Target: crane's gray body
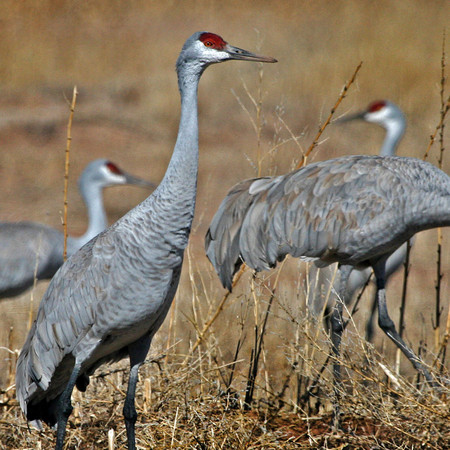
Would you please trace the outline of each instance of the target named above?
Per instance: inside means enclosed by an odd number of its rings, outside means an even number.
[[[37,280],[51,279],[56,272],[63,263],[64,237],[62,232],[42,224],[24,221],[15,223],[5,222],[0,222],[0,299],[21,294],[33,285],[35,276]],[[97,159],[88,164],[82,173],[78,181],[79,190],[87,209],[88,217],[88,227],[85,233],[79,237],[68,237],[67,244],[67,255],[71,256],[86,243],[107,227],[107,218],[103,203],[103,188],[116,185],[133,184],[149,187],[153,185],[120,170],[117,166],[105,159]]]
[[[218,209],[206,237],[206,251],[224,286],[230,289],[233,276],[243,261],[253,269],[258,271],[271,268],[288,254],[315,262],[318,267],[323,267],[335,262],[356,267],[365,267],[390,254],[419,231],[439,226],[450,226],[450,179],[446,174],[430,164],[414,158],[367,156],[349,156],[312,164],[283,176],[270,179],[244,181],[231,190]],[[236,192],[248,197],[244,211],[235,204]]]
[[[87,387],[89,376],[97,367],[105,362],[130,356],[131,371],[124,411],[129,448],[135,448],[134,424],[136,420],[134,400],[138,369],[146,357],[152,338],[166,316],[178,286],[185,248],[188,242],[195,206],[198,165],[198,134],[197,89],[201,74],[208,65],[230,59],[275,62],[272,58],[261,57],[229,45],[218,36],[211,33],[198,32],[191,36],[184,45],[177,62],[177,69],[181,101],[181,114],[178,136],[166,174],[157,189],[143,202],[84,246],[63,265],[54,277],[41,303],[36,319],[20,354],[17,366],[16,379],[17,398],[28,419],[38,421],[43,420],[51,425],[58,422],[57,449],[62,448],[70,404],[70,396],[74,383],[81,391]]]

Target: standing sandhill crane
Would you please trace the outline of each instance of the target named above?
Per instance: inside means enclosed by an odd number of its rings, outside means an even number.
[[[33,285],[35,274],[38,280],[51,279],[56,272],[63,263],[64,237],[63,233],[55,229],[40,223],[22,221],[24,222],[0,222],[0,299],[15,296],[21,294]],[[123,171],[115,164],[105,159],[97,159],[88,164],[83,171],[78,181],[79,190],[87,209],[88,217],[88,229],[81,237],[68,237],[67,246],[67,256],[71,255],[108,226],[106,214],[104,209],[102,192],[105,187],[130,184],[146,187],[155,187],[154,185],[131,175]]]
[[[380,156],[394,156],[399,143],[405,132],[406,126],[406,119],[400,108],[389,100],[379,100],[369,104],[365,110],[338,120],[341,123],[356,120],[362,120],[379,125],[386,130],[386,134],[380,152]],[[308,305],[315,315],[323,310],[325,297],[323,294],[329,290],[329,284],[333,277],[332,265],[319,270],[315,265],[311,265],[309,273],[310,287],[308,291]],[[366,284],[372,273],[372,269],[368,267],[360,270],[352,270],[347,283],[346,296],[343,300],[346,305],[350,304],[356,292]],[[407,250],[407,242],[396,250],[388,259],[386,263],[386,283],[405,261]],[[366,325],[366,340],[372,341],[374,332],[373,321],[376,309],[376,297],[372,303],[371,312]],[[414,239],[410,239],[411,246]]]
[[[67,421],[72,409],[70,398],[74,385],[84,392],[89,382],[89,377],[101,364],[129,356],[131,369],[123,412],[127,431],[128,449],[135,449],[135,424],[137,417],[134,399],[139,367],[145,359],[153,336],[164,320],[177,288],[182,266],[184,250],[187,244],[194,213],[198,166],[198,125],[197,98],[198,82],[205,68],[212,64],[230,60],[241,60],[258,62],[276,62],[275,59],[256,55],[228,44],[220,36],[207,32],[196,32],[185,42],[176,64],[181,101],[181,115],[178,136],[170,163],[162,182],[148,198],[83,247],[64,264],[52,280],[41,302],[36,319],[18,359],[16,378],[17,398],[28,419],[53,425],[58,423],[56,449],[62,449]]]
[[[348,156],[312,164],[282,176],[244,181],[233,188],[221,203],[205,238],[206,253],[225,287],[231,289],[233,277],[243,262],[256,271],[269,269],[289,255],[314,262],[319,268],[338,262],[340,275],[339,298],[345,299],[348,279],[353,268],[372,267],[376,278],[376,294],[379,326],[433,386],[433,378],[419,359],[398,334],[388,313],[385,290],[386,276],[386,261],[393,252],[416,233],[422,230],[450,225],[450,177],[429,163],[413,158],[369,156]],[[331,334],[333,353],[338,357],[343,325],[343,302],[336,300],[331,319]],[[336,357],[334,370],[337,399],[340,380],[340,365]],[[234,199],[246,192],[247,203],[243,209],[237,209]],[[336,404],[335,420],[338,416],[338,404]]]

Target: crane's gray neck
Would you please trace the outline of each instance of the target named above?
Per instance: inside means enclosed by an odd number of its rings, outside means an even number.
[[[406,122],[404,118],[400,118],[390,121],[382,126],[386,129],[386,134],[380,153],[381,156],[391,156],[395,155],[399,142],[403,136],[405,131],[406,126]]]
[[[163,180],[158,188],[161,192],[161,194],[166,193],[172,197],[176,196],[185,203],[186,207],[194,208],[196,191],[198,167],[198,122],[197,99],[198,83],[204,68],[191,62],[179,61],[177,65],[178,81],[181,98],[181,114],[178,134],[172,157]]]
[[[79,187],[80,192],[87,209],[88,219],[88,227],[85,233],[81,236],[76,238],[72,237],[68,237],[68,257],[75,252],[94,237],[107,228],[108,224],[103,202],[103,189],[101,185],[96,183],[88,183],[86,184],[81,184]]]

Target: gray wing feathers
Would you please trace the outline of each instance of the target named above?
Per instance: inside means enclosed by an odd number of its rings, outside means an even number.
[[[243,190],[238,201],[244,206],[238,219],[231,213],[237,209],[236,205],[228,205],[233,199],[232,192],[227,196],[213,220],[215,235],[211,236],[224,246],[229,241],[221,240],[228,230],[237,226],[234,239],[239,238],[238,244],[233,241],[233,251],[222,247],[221,253],[228,253],[228,258],[217,259],[218,251],[207,242],[208,254],[226,287],[230,287],[235,263],[240,258],[253,269],[258,271],[270,268],[287,255],[315,260],[317,265],[324,266],[337,261],[357,264],[378,256],[392,247],[394,238],[402,242],[424,227],[419,222],[415,231],[413,221],[424,221],[423,216],[432,215],[430,211],[433,207],[438,211],[440,223],[446,223],[445,214],[450,215],[449,177],[432,165],[413,158],[366,156],[351,156],[316,163],[277,178],[276,182],[248,180],[256,186],[254,196]],[[438,201],[437,206],[430,207],[435,197]],[[428,216],[427,228],[433,220]]]
[[[238,184],[232,188],[220,205],[216,214],[205,237],[205,246],[206,254],[215,268],[223,284],[231,291],[231,278],[240,265],[240,251],[239,244],[242,221],[255,196],[248,193],[255,178]]]
[[[257,208],[257,201],[248,212],[244,225],[253,220],[260,220],[267,223],[266,230],[260,225],[258,238],[260,245],[256,248],[267,249],[266,254],[260,254],[259,259],[271,266],[289,253],[296,257],[316,258],[331,262],[338,255],[352,254],[355,244],[364,235],[369,236],[373,235],[372,222],[375,217],[386,213],[392,192],[388,190],[379,189],[379,181],[375,170],[377,166],[369,164],[359,165],[356,158],[345,158],[337,164],[332,164],[328,161],[309,166],[287,175],[283,181],[268,191],[266,198],[260,194],[261,211],[252,217],[253,209]],[[395,172],[385,174],[384,182],[391,186],[394,180],[385,178],[396,178]],[[251,230],[251,226],[243,227],[241,234],[241,240],[249,239],[247,231]],[[280,248],[278,254],[273,254],[274,248]],[[247,261],[247,255],[243,254],[244,260]],[[361,219],[360,211],[364,211]],[[244,244],[242,248],[250,248]]]
[[[21,352],[17,368],[16,381],[21,380],[17,387],[17,395],[23,409],[26,413],[26,402],[39,390],[46,391],[52,383],[57,384],[59,380],[52,380],[56,368],[71,351],[88,331],[94,320],[94,311],[93,304],[96,300],[99,288],[97,283],[95,292],[89,284],[83,282],[83,275],[89,268],[90,264],[95,262],[92,251],[95,241],[91,241],[77,253],[75,257],[69,259],[58,272],[59,276],[55,277],[50,284],[43,298],[35,321]],[[87,292],[91,295],[81,295]],[[59,394],[57,385],[55,391]]]

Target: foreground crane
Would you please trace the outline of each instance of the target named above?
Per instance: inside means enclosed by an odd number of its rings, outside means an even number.
[[[19,295],[34,285],[35,275],[37,280],[51,279],[56,272],[63,263],[64,236],[61,231],[39,223],[23,221],[24,222],[0,222],[0,299]],[[88,219],[88,227],[85,233],[79,237],[68,237],[67,244],[67,256],[72,255],[87,242],[106,228],[108,224],[103,202],[103,188],[120,185],[135,185],[149,188],[156,187],[151,183],[140,179],[125,172],[112,162],[105,159],[97,159],[88,164],[83,171],[78,181],[79,190],[87,209]]]
[[[416,233],[422,230],[450,225],[450,177],[429,163],[413,158],[369,156],[348,156],[312,164],[282,176],[246,180],[232,188],[221,204],[213,219],[205,239],[206,253],[225,287],[231,290],[233,277],[243,262],[256,271],[268,270],[289,255],[314,262],[319,268],[334,263],[339,263],[340,280],[338,298],[345,299],[349,275],[354,268],[372,267],[375,274],[379,326],[431,384],[435,384],[431,375],[419,359],[398,334],[388,313],[385,290],[386,276],[386,261],[393,252]],[[333,351],[336,357],[334,369],[336,392],[340,383],[339,347],[343,330],[343,302],[336,300],[331,319],[331,335]],[[234,200],[245,193],[246,205]],[[339,416],[336,404],[335,419]]]
[[[365,110],[338,120],[337,122],[342,123],[357,120],[361,120],[381,126],[386,132],[380,151],[380,156],[395,156],[399,143],[405,132],[406,126],[406,119],[400,108],[388,99],[371,102]],[[330,291],[330,283],[334,276],[333,265],[319,270],[316,265],[311,265],[309,273],[308,305],[310,310],[316,315],[324,310],[324,303]],[[372,273],[372,268],[368,268],[352,271],[348,280],[346,292],[346,297],[342,299],[348,306],[355,295],[368,281]],[[386,263],[386,284],[389,279],[401,266],[405,260],[407,252],[407,242],[396,250],[388,259]],[[366,326],[366,340],[372,341],[374,333],[373,321],[376,309],[376,297],[372,303],[371,311]],[[411,238],[410,245],[414,242]],[[334,291],[338,290],[333,286]]]
[[[57,424],[57,449],[62,449],[67,421],[72,409],[70,398],[75,384],[79,390],[85,390],[89,382],[89,377],[101,364],[129,356],[131,369],[123,412],[127,431],[128,449],[135,449],[135,424],[137,416],[134,399],[139,367],[145,359],[153,336],[162,323],[170,306],[178,285],[184,254],[190,232],[195,207],[198,164],[198,128],[197,95],[198,82],[205,68],[214,63],[230,60],[276,62],[275,59],[257,55],[230,45],[217,35],[206,32],[196,32],[185,42],[176,64],[181,100],[181,115],[178,136],[166,174],[157,189],[143,202],[83,247],[66,262],[55,276],[41,302],[36,319],[18,359],[16,377],[17,398],[28,419],[37,422],[42,420],[51,425]]]

